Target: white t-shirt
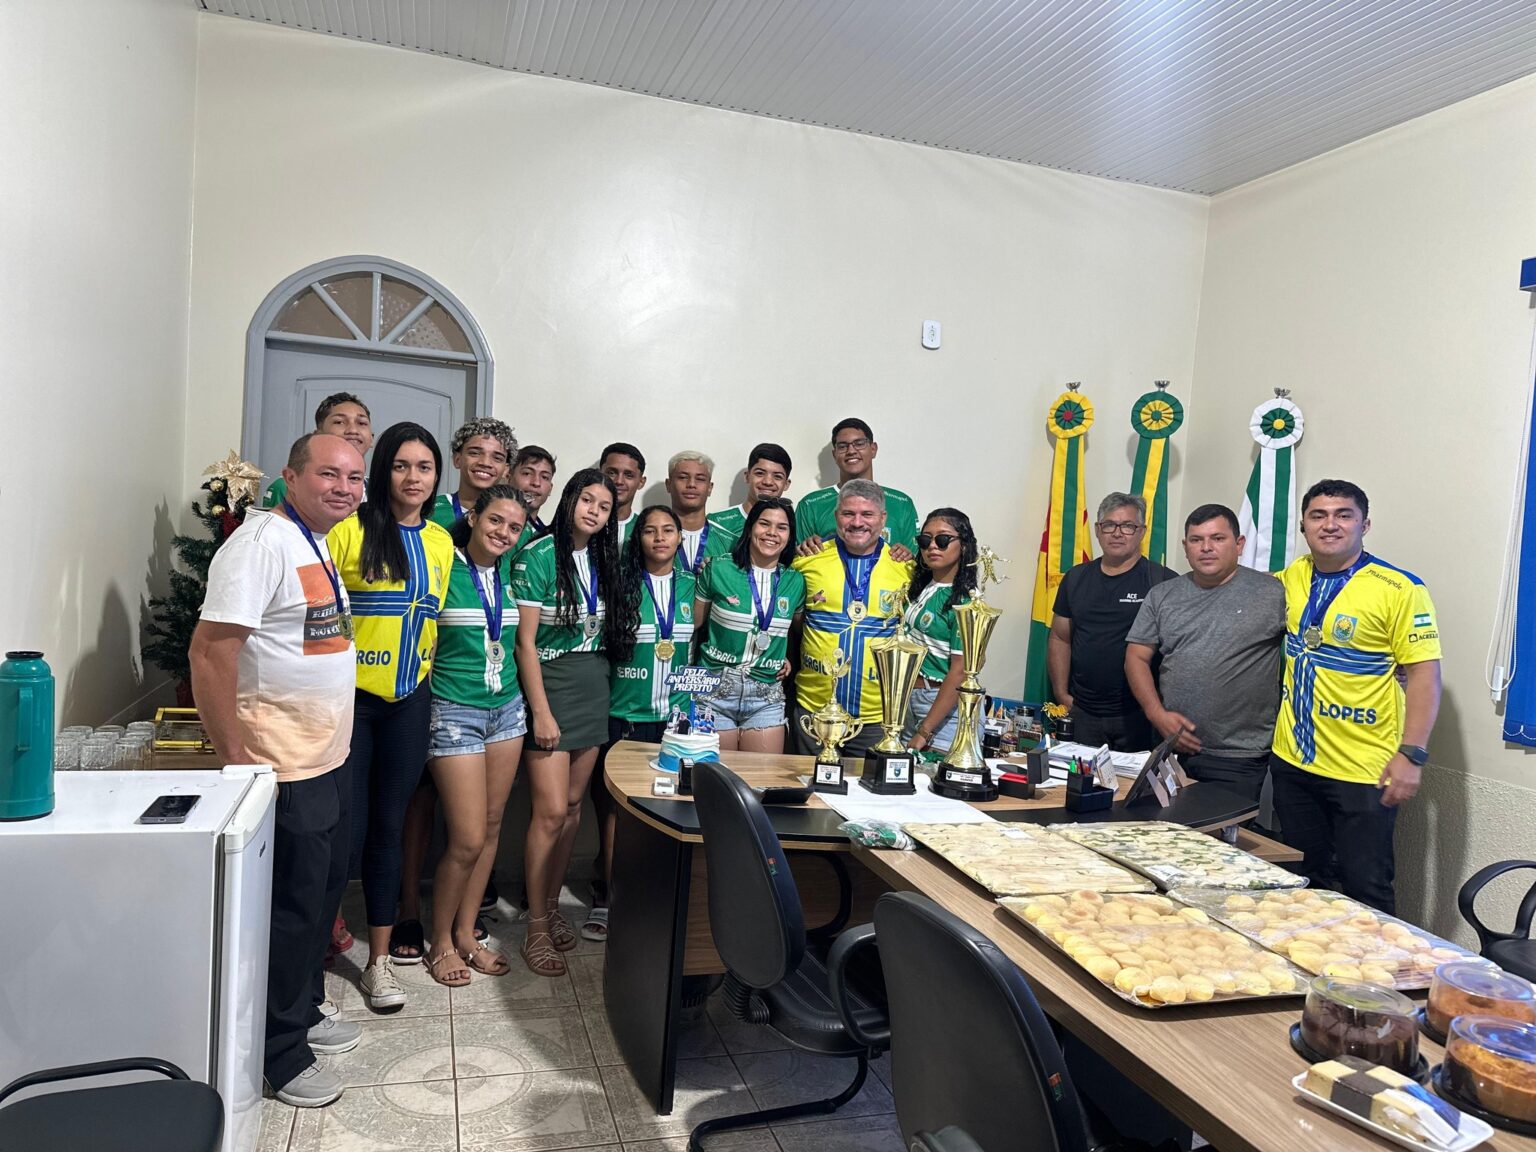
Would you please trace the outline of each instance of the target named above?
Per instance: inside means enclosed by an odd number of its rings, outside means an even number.
[[[326,564],[321,563],[299,527],[281,515],[253,508],[212,559],[202,619],[253,628],[238,661],[237,718],[243,742],[257,763],[271,763],[280,782],[302,781],[336,769],[347,757],[352,731],[356,668],[353,642],[341,633],[337,602],[325,567],[332,563],[323,533],[313,538]]]

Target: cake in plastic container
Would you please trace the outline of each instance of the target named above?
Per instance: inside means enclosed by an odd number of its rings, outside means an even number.
[[[1302,1040],[1317,1056],[1326,1059],[1352,1055],[1412,1077],[1418,1065],[1418,1032],[1414,1019],[1415,1006],[1408,998],[1387,987],[1318,976],[1309,985],[1301,1023]]]
[[[1462,1015],[1486,1015],[1500,1017],[1536,1025],[1536,986],[1523,978],[1507,973],[1490,963],[1479,960],[1462,960],[1440,965],[1435,971],[1425,1012],[1427,1021],[1436,1032],[1445,1036],[1452,1018]]]
[[[1536,1124],[1536,1026],[1499,1017],[1474,1015],[1453,1017],[1448,1029],[1446,1055],[1442,1073],[1447,1088],[1460,1098],[1487,1111],[1512,1120]]]

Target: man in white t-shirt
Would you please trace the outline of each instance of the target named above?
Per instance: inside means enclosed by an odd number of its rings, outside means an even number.
[[[279,1099],[298,1107],[323,1107],[341,1096],[341,1078],[318,1065],[315,1055],[348,1051],[359,1043],[360,1026],[319,1013],[324,996],[323,959],[346,880],[350,835],[350,781],[341,777],[351,738],[355,673],[349,604],[326,546],[326,532],[356,509],[362,496],[363,459],[354,447],[339,437],[314,432],[296,440],[283,473],[287,498],[270,511],[252,509],[213,557],[201,616],[189,653],[199,714],[223,764],[271,764],[278,782],[266,1019],[265,1074]]]

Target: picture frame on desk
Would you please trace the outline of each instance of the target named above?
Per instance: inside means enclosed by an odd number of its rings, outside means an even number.
[[[1158,744],[1149,755],[1145,764],[1133,782],[1124,799],[1123,806],[1127,807],[1155,801],[1159,807],[1166,808],[1179,790],[1193,782],[1183,771],[1172,751],[1174,738],[1170,737]]]

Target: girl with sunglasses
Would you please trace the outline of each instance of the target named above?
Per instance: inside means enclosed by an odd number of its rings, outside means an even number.
[[[928,647],[909,705],[907,725],[909,747],[914,751],[948,752],[956,732],[958,688],[963,676],[963,660],[953,608],[965,602],[975,588],[977,544],[969,517],[955,508],[943,507],[929,513],[917,538],[918,562],[909,590],[909,602],[904,614],[905,626]]]
[[[721,684],[708,701],[716,718],[722,749],[783,753],[785,710],[782,682],[789,672],[788,635],[805,606],[805,577],[790,567],[795,555],[795,512],[790,500],[780,498],[760,500],[752,507],[730,555],[711,560],[699,578],[693,617],[701,664],[723,672]]]

